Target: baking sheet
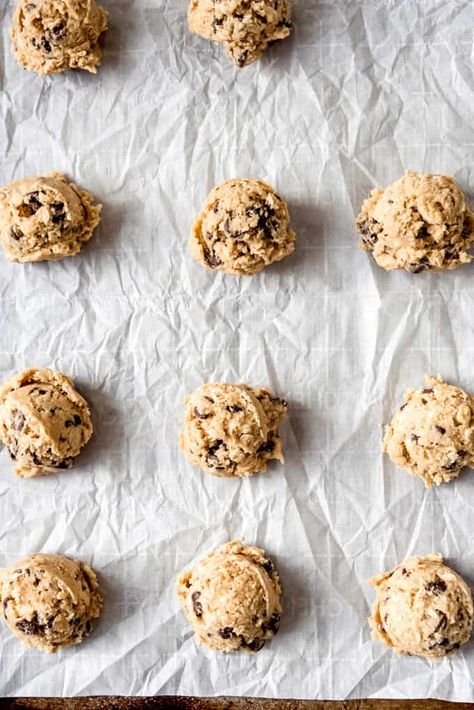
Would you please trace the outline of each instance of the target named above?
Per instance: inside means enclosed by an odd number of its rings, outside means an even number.
[[[473,584],[474,558],[471,541],[474,477],[468,470],[456,481],[429,493],[420,482],[393,467],[379,451],[382,428],[408,388],[434,372],[474,392],[473,265],[443,275],[384,273],[355,244],[353,217],[371,187],[397,179],[405,168],[452,173],[471,197],[474,190],[473,3],[459,0],[327,1],[295,0],[295,33],[269,50],[261,62],[237,72],[219,49],[187,33],[185,0],[102,0],[110,15],[103,63],[97,76],[73,71],[45,79],[21,70],[10,55],[7,31],[14,3],[2,2],[1,135],[0,184],[28,175],[61,169],[104,202],[103,221],[95,237],[79,256],[55,263],[12,265],[0,258],[0,377],[30,365],[52,366],[72,375],[92,406],[96,433],[72,472],[37,480],[16,480],[5,452],[0,455],[0,565],[7,566],[33,550],[55,551],[87,560],[98,570],[106,601],[102,618],[87,643],[51,656],[23,648],[4,626],[0,629],[0,695],[182,694],[317,698],[432,697],[463,701],[474,700],[474,643],[444,662],[398,657],[370,638],[366,619],[374,595],[366,579],[408,555],[438,551]],[[281,632],[257,655],[222,656],[197,648],[173,592],[176,573],[206,552],[234,537],[263,546],[280,567],[285,596]],[[185,460],[177,446],[184,396],[205,381],[231,381],[268,386],[290,401],[289,418],[282,428],[286,463],[248,481],[207,478]],[[294,255],[251,279],[208,272],[190,258],[185,244],[192,219],[212,186],[232,176],[253,176],[273,182],[288,202],[298,239]]]

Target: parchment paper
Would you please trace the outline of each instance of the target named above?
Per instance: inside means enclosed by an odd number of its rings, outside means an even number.
[[[110,15],[103,63],[97,76],[72,71],[45,79],[19,69],[10,53],[7,30],[14,5],[2,1],[1,182],[53,170],[62,170],[104,202],[103,221],[95,237],[79,256],[54,263],[10,265],[0,256],[0,377],[31,365],[52,366],[72,375],[94,409],[95,437],[72,472],[35,480],[15,479],[7,453],[0,454],[0,565],[5,566],[36,550],[59,552],[86,560],[98,570],[106,601],[103,616],[87,643],[51,656],[23,647],[2,624],[0,631],[0,695],[221,694],[309,698],[430,697],[474,700],[474,642],[452,658],[440,662],[398,657],[370,638],[366,620],[374,595],[366,579],[411,554],[442,552],[453,567],[474,584],[472,537],[474,474],[466,470],[457,481],[430,492],[380,454],[382,430],[408,387],[421,385],[425,373],[435,373],[474,392],[473,265],[443,275],[384,273],[356,245],[352,219],[371,188],[397,179],[406,168],[453,174],[468,195],[474,193],[474,147],[473,4],[467,0],[320,1],[295,0],[295,34],[270,49],[261,62],[237,72],[220,48],[188,34],[185,0],[102,0]],[[217,655],[197,647],[173,592],[176,573],[216,546],[236,537],[263,546],[281,568],[285,609],[280,634],[257,655]],[[177,445],[185,395],[205,381],[233,381],[268,386],[291,402],[289,416],[282,430],[287,463],[251,480],[207,478],[185,460]],[[296,254],[251,279],[206,271],[188,255],[186,241],[193,217],[214,184],[233,176],[258,177],[272,182],[288,201],[298,238]]]

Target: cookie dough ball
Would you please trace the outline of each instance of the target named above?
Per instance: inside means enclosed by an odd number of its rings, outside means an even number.
[[[474,213],[466,206],[463,194],[451,176],[407,171],[404,176],[383,190],[376,188],[364,203],[356,221],[356,228],[361,238],[360,246],[371,252],[377,264],[387,270],[402,269],[414,273],[430,270],[439,271],[455,269],[462,264],[470,262],[473,257],[468,252],[474,245]]]
[[[212,190],[193,226],[190,241],[191,252],[195,258],[208,268],[241,275],[253,275],[274,261],[279,261],[293,252],[295,247],[295,234],[290,228],[287,204],[274,190],[271,186],[259,180],[245,179],[234,179],[223,182]]]
[[[11,183],[0,189],[0,241],[4,248],[8,260],[14,262],[35,262],[45,260],[56,260],[78,253],[83,245],[91,239],[93,231],[100,221],[101,204],[94,204],[94,197],[89,193],[80,189],[60,173],[51,173],[43,177],[29,177]]]
[[[383,442],[383,451],[388,454],[393,462],[410,473],[423,479],[427,487],[449,481],[457,477],[464,466],[474,467],[474,398],[461,388],[447,384],[439,377],[426,377],[426,386],[408,391],[404,402],[387,428]]]
[[[384,642],[400,654],[416,655],[428,658],[441,658],[453,652],[470,639],[473,623],[473,602],[470,589],[460,576],[444,564],[441,554],[428,555],[430,556],[409,558],[390,571],[380,574],[369,581],[375,587],[377,597],[369,620],[373,637]]]
[[[287,401],[272,396],[268,389],[256,388],[241,384],[205,384],[185,399],[186,408],[183,431],[180,437],[180,446],[191,462],[208,474],[224,477],[243,477],[266,471],[269,460],[274,459],[284,463],[281,440],[278,434],[278,425],[288,409]]]
[[[18,476],[28,478],[46,475],[64,469],[69,469],[82,448],[90,439],[93,429],[88,405],[84,398],[75,390],[72,379],[59,372],[46,369],[28,369],[10,378],[0,389],[0,438],[8,449],[11,457],[16,463],[15,471]]]
[[[270,43],[288,37],[292,29],[290,0],[191,0],[188,11],[189,29],[196,35],[223,45],[228,56],[238,67],[243,67],[259,59]]]
[[[277,570],[261,548],[244,546],[240,541],[232,541],[208,554],[191,569],[180,576],[177,582],[177,593],[185,614],[193,629],[198,643],[211,649],[224,652],[239,651],[257,652],[278,632],[282,610],[280,602],[281,589]]]
[[[12,52],[19,64],[24,68],[42,75],[47,75],[73,68],[79,68],[94,73],[101,60],[101,50],[98,43],[100,34],[107,29],[107,12],[92,0],[18,0],[10,32],[12,39]]]
[[[0,615],[14,634],[28,645],[36,647],[43,651],[54,652],[63,647],[80,643],[92,630],[92,620],[99,616],[102,608],[102,599],[94,571],[83,562],[70,559],[61,555],[36,553],[18,562],[10,569],[0,569]]]

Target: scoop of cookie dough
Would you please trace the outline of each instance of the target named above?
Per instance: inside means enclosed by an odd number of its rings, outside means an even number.
[[[472,260],[472,255],[467,251],[474,246],[474,214],[465,204],[465,197],[451,176],[407,171],[404,176],[383,190],[376,188],[364,202],[361,211],[356,220],[356,228],[361,238],[360,246],[371,252],[376,262],[386,270],[401,269],[414,273],[430,270],[440,271],[453,269]]]
[[[288,37],[292,29],[290,0],[191,0],[188,10],[188,19],[190,31],[204,38],[223,45],[228,56],[239,67],[243,67],[259,59],[270,43]]]
[[[92,620],[99,616],[102,608],[102,599],[94,571],[86,563],[59,555],[38,553],[27,557],[16,563],[11,569],[0,569],[0,614],[12,632],[26,644],[48,652],[54,652],[63,647],[80,643],[92,630]]]
[[[426,386],[408,391],[403,404],[394,416],[391,425],[387,426],[382,448],[389,456],[393,462],[410,473],[423,479],[427,487],[450,481],[459,475],[461,469],[466,466],[474,467],[474,398],[461,388],[447,384],[439,377],[426,377]]]
[[[80,189],[60,173],[51,173],[45,176],[25,178],[11,183],[0,189],[0,239],[8,259],[13,262],[35,262],[45,260],[56,260],[78,253],[83,245],[91,239],[93,231],[100,221],[101,204],[93,204],[93,198],[91,194]]]
[[[240,541],[233,541],[226,544],[204,557],[191,569],[180,576],[177,582],[177,593],[185,614],[193,629],[198,643],[211,649],[225,652],[242,651],[258,652],[278,631],[282,611],[280,601],[281,589],[277,570],[261,548],[244,546]]]
[[[101,50],[98,43],[99,36],[107,27],[107,12],[92,0],[18,0],[10,32],[12,39],[12,52],[19,64],[24,68],[42,75],[46,75],[74,68],[79,68],[94,73],[101,60]]]
[[[417,655],[429,658],[440,658],[453,652],[470,639],[473,623],[473,602],[470,589],[460,576],[444,564],[441,554],[434,554],[423,557],[411,557],[398,565],[392,570],[381,574],[370,580],[376,591],[376,600],[369,620],[373,637],[381,640],[400,654]]]
[[[243,477],[266,471],[269,460],[274,459],[284,463],[281,441],[278,432],[278,425],[288,409],[287,401],[272,396],[269,390],[240,384],[205,384],[185,399],[186,408],[183,429],[180,439],[180,446],[190,461],[208,474],[225,477]]]
[[[16,462],[15,471],[18,476],[28,478],[50,474],[62,469],[69,469],[82,448],[90,439],[93,429],[88,405],[84,398],[75,390],[72,379],[59,372],[46,369],[28,369],[10,378],[0,389],[0,438],[8,449],[12,459]]]
[[[258,180],[246,179],[233,179],[224,182],[212,190],[193,226],[190,241],[190,247],[192,255],[205,266],[232,274],[249,275],[255,274],[271,263],[282,259],[292,253],[295,247],[295,233],[290,229],[288,208],[285,202],[270,185]]]

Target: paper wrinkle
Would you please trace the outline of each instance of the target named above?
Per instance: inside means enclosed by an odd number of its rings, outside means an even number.
[[[474,584],[470,515],[474,478],[467,470],[453,483],[427,493],[420,482],[396,468],[379,451],[384,428],[410,386],[419,386],[429,372],[474,392],[473,264],[446,274],[385,273],[357,245],[353,219],[371,188],[395,181],[407,169],[452,173],[474,207],[474,81],[472,74],[474,7],[469,0],[394,1],[295,0],[295,33],[268,50],[260,61],[238,72],[219,48],[187,32],[185,0],[101,1],[111,16],[98,75],[70,71],[45,79],[19,69],[10,53],[8,32],[14,1],[0,7],[2,54],[0,105],[3,131],[0,183],[58,169],[104,204],[100,228],[79,255],[56,263],[13,265],[0,258],[0,378],[32,365],[54,367],[72,376],[91,406],[95,432],[73,471],[32,481],[15,479],[7,454],[0,453],[0,566],[6,566],[34,551],[58,552],[85,560],[97,570],[106,603],[95,633],[81,645],[52,656],[26,649],[1,626],[0,695],[243,695],[329,699],[426,697],[474,701],[473,643],[442,663],[398,656],[370,638],[367,619],[374,596],[367,579],[410,555],[440,551],[460,574]],[[280,569],[284,611],[279,635],[257,655],[219,655],[197,647],[174,593],[176,574],[214,548],[235,537],[263,547]],[[286,462],[248,480],[215,479],[195,470],[178,449],[184,397],[205,382],[224,381],[267,387],[290,402],[288,418],[280,427]],[[250,279],[206,271],[189,256],[187,241],[191,226],[211,187],[231,177],[252,177],[271,182],[288,203],[297,239],[295,254]]]

